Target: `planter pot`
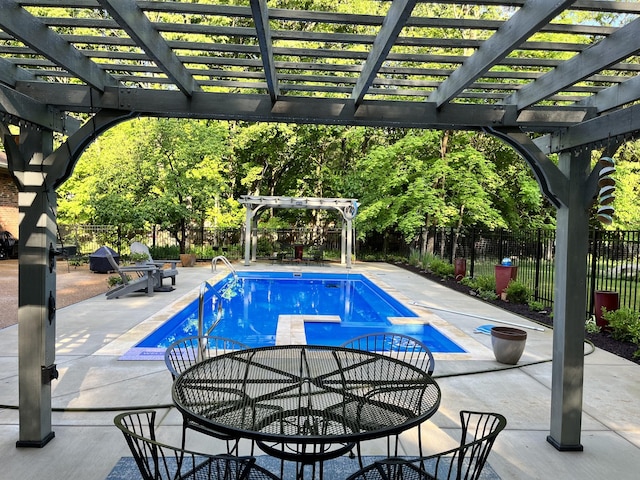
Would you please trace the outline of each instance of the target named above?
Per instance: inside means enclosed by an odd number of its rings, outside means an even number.
[[[495,358],[498,362],[511,365],[517,364],[524,350],[527,336],[526,332],[522,330],[510,327],[493,327],[491,330],[492,345]]]
[[[608,328],[608,321],[602,317],[602,308],[604,307],[608,311],[619,310],[619,296],[617,292],[611,291],[594,291],[594,313],[596,321],[596,325],[604,329]]]
[[[196,258],[195,254],[180,254],[180,259],[183,267],[192,267],[194,266],[196,262]]]
[[[454,275],[456,280],[459,281],[466,276],[466,259],[464,258],[456,258],[454,261]]]
[[[518,267],[514,266],[496,265],[495,268],[496,290],[496,295],[501,296],[506,289],[508,285],[511,280],[515,280],[517,276],[517,271]]]

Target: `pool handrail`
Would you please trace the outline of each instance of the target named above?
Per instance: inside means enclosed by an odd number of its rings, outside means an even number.
[[[233,267],[227,258],[223,255],[218,255],[212,259],[211,268],[212,268],[212,272],[216,272],[217,261],[219,260],[227,266],[231,271],[236,281],[238,278],[236,270]]]
[[[221,296],[212,288],[213,298],[217,299],[218,303],[218,310],[216,319],[208,330],[204,333],[204,298],[207,292],[208,282],[204,281],[200,286],[198,302],[198,337],[202,337],[210,334],[219,323],[221,319],[222,310],[221,307]],[[202,359],[202,349],[207,347],[204,345],[199,345],[198,350],[198,360]]]

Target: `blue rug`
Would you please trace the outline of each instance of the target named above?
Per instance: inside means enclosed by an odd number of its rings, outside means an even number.
[[[351,474],[359,469],[359,464],[356,458],[352,459],[344,456],[324,462],[324,478],[330,480],[337,480],[344,479]],[[141,476],[134,459],[131,457],[122,457],[117,463],[105,480],[141,480]],[[272,457],[266,455],[256,456],[256,463],[271,471],[279,475],[280,469],[280,461]],[[480,477],[481,480],[500,480],[500,478],[491,467],[489,464],[486,464]],[[291,480],[295,479],[295,469],[292,463],[286,462],[283,480]],[[375,461],[385,458],[380,456],[367,456],[363,458],[363,463],[367,465]]]

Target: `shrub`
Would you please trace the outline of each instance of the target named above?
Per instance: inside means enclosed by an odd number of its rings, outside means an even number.
[[[442,260],[436,258],[429,263],[429,270],[433,273],[442,277],[453,277],[455,270],[453,265]]]
[[[495,277],[486,275],[488,276],[479,276],[474,278],[474,282],[475,286],[474,287],[478,292],[483,291],[495,292],[496,286]]]
[[[608,311],[603,307],[602,318],[608,321],[609,328],[614,339],[622,341],[629,341],[637,344],[640,343],[640,314],[636,311],[627,307],[623,307],[617,310]]]
[[[496,300],[498,297],[495,291],[489,290],[478,290],[478,296],[484,300],[490,301],[491,300]]]
[[[540,312],[546,310],[545,306],[542,302],[534,300],[530,300],[527,302],[530,310],[533,311]]]
[[[408,261],[409,265],[410,265],[414,267],[419,267],[420,265],[420,256],[418,252],[414,250],[410,253]]]
[[[505,291],[506,297],[507,300],[512,303],[526,304],[530,299],[532,294],[531,289],[527,287],[524,283],[517,281],[511,280],[508,285]]]
[[[586,332],[591,333],[599,333],[601,330],[600,326],[598,326],[596,322],[595,315],[591,315],[586,321],[585,324],[585,328]]]

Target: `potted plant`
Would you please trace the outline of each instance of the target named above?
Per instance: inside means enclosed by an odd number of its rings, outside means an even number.
[[[513,365],[517,364],[524,350],[527,336],[526,331],[511,327],[501,326],[491,328],[492,347],[496,360],[501,363]]]
[[[130,256],[130,261],[136,264],[143,264],[147,263],[150,259],[149,255],[145,253],[139,252],[132,252]]]

